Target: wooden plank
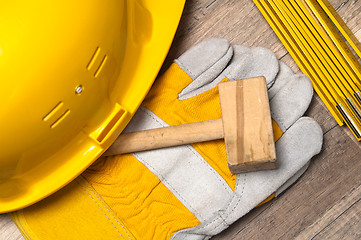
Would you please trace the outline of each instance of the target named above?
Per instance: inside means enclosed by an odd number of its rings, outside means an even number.
[[[349,194],[342,198],[330,209],[326,211],[324,215],[323,215],[311,225],[302,231],[295,239],[299,240],[315,238],[316,239],[361,239],[361,228],[359,224],[358,224],[361,220],[361,184],[359,186],[351,190]]]
[[[20,232],[7,214],[0,214],[0,239],[13,240],[20,240],[24,239]]]
[[[317,235],[313,238],[316,240],[329,239],[361,239],[361,228],[360,224],[361,218],[361,202],[359,201],[354,203],[350,208],[337,218],[337,220],[333,222]]]
[[[165,71],[170,65],[173,60],[181,55],[185,51],[196,44],[211,37],[220,37],[228,39],[233,44],[239,44],[254,47],[263,47],[271,49],[276,55],[279,58],[287,54],[286,50],[261,14],[254,4],[252,0],[241,1],[235,0],[215,0],[210,5],[210,1],[187,1],[185,6],[184,13],[174,40],[173,45],[163,66],[161,73]]]

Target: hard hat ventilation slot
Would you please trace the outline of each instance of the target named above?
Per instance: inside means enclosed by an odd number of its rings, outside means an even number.
[[[60,114],[60,116],[56,121],[52,123],[50,127],[53,128],[54,128],[70,114],[70,110],[68,109],[66,110],[65,111],[61,116]]]
[[[45,122],[47,122],[52,121],[50,125],[51,128],[54,128],[70,114],[70,110],[68,109],[67,109],[63,111],[62,110],[64,106],[64,103],[61,101],[54,106],[43,118],[42,120]]]
[[[62,107],[64,105],[63,102],[60,101],[59,103],[55,105],[56,106],[52,108],[52,110],[43,117],[43,121],[47,122],[45,121],[47,121],[55,115]]]
[[[104,54],[102,53],[102,49],[99,47],[97,47],[90,60],[86,67],[88,71],[93,72],[93,76],[96,78],[98,77],[102,70],[106,62],[108,57]]]
[[[105,55],[102,60],[99,66],[94,74],[95,79],[97,76],[98,78],[98,76],[103,68],[107,60],[107,56]]]
[[[100,47],[97,47],[94,53],[87,66],[87,70],[89,70],[90,71],[95,62],[99,55],[100,51]]]

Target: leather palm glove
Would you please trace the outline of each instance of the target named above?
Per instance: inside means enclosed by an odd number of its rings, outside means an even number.
[[[266,199],[272,198],[287,188],[305,171],[311,158],[321,150],[322,142],[322,132],[318,124],[311,118],[301,117],[309,106],[313,92],[312,86],[306,75],[294,75],[289,67],[278,61],[273,53],[266,49],[231,45],[224,39],[213,38],[197,45],[180,56],[156,82],[125,131],[137,131],[152,128],[220,118],[221,114],[217,86],[218,82],[261,76],[265,76],[269,90],[271,113],[274,123],[274,134],[276,138],[276,152],[279,165],[278,169],[233,175],[228,169],[225,145],[221,140],[110,157],[101,158],[80,176],[62,190],[32,206],[14,213],[11,216],[15,221],[25,237],[33,239],[187,239],[191,240],[206,239],[220,232]]]

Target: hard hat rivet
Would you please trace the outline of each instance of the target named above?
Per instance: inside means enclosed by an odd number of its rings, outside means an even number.
[[[79,94],[83,92],[83,87],[84,86],[80,85],[76,87],[75,92],[77,94]]]

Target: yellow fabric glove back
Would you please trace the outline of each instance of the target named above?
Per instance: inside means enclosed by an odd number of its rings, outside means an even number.
[[[136,131],[151,128],[213,119],[221,117],[217,85],[221,81],[232,80],[260,76],[265,76],[268,83],[271,111],[277,136],[282,136],[276,144],[279,169],[275,170],[235,175],[231,174],[227,166],[225,147],[222,140],[105,158],[100,159],[68,186],[50,197],[35,205],[11,214],[13,218],[26,237],[32,239],[73,239],[203,239],[218,233],[280,189],[284,189],[293,182],[292,176],[298,176],[305,170],[310,159],[320,151],[322,143],[322,132],[316,122],[309,118],[300,118],[308,106],[312,97],[312,87],[306,75],[294,75],[286,65],[279,62],[270,51],[260,48],[251,49],[243,46],[231,46],[225,39],[210,39],[195,46],[176,60],[163,76],[158,79],[138,111],[125,131]]]

